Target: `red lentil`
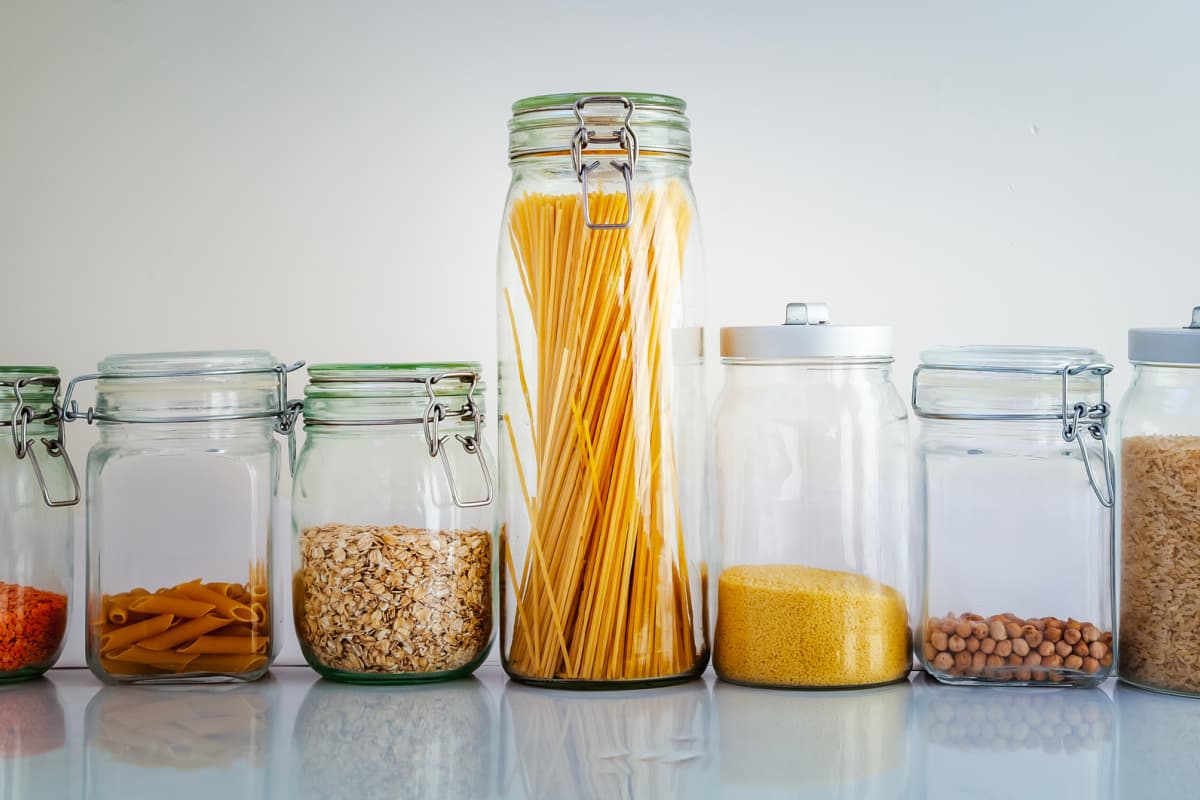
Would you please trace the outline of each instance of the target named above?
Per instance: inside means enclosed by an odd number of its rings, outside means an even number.
[[[57,651],[64,635],[67,621],[67,597],[62,594],[19,585],[0,582],[0,674],[41,665],[49,666]]]

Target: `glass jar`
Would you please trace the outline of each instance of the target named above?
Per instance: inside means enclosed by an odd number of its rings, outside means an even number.
[[[1104,378],[1113,369],[1100,354],[1090,349],[1023,347],[936,348],[923,353],[913,379],[913,407],[922,424],[916,450],[916,516],[925,551],[925,597],[919,625],[919,654],[926,671],[945,683],[1095,686],[1109,676],[1113,661],[1112,513],[1115,464],[1107,444]]]
[[[1200,547],[1200,307],[1196,307],[1189,327],[1169,329],[1136,329],[1129,331],[1129,357],[1135,369],[1119,421],[1121,490],[1119,678],[1143,688],[1200,697],[1200,585],[1196,577]]]
[[[482,439],[484,388],[477,363],[317,365],[310,368],[304,410],[306,441],[299,457],[293,489],[294,565],[294,619],[301,648],[309,664],[325,677],[357,683],[390,683],[440,680],[468,675],[486,658],[493,636],[493,525],[491,476]]]
[[[87,663],[94,674],[108,683],[219,682],[256,679],[266,673],[277,647],[272,618],[271,545],[280,468],[279,448],[273,432],[290,433],[296,409],[286,401],[286,375],[301,364],[283,365],[263,350],[116,355],[101,361],[98,373],[74,379],[65,398],[67,402],[79,381],[98,380],[96,406],[83,412],[68,402],[65,417],[96,422],[100,439],[89,452],[87,476]]]
[[[58,660],[65,639],[73,561],[73,514],[68,507],[79,503],[79,485],[63,444],[58,395],[61,380],[53,367],[4,366],[0,368],[0,435],[6,434],[12,445],[0,446],[0,683],[27,679],[42,674]]]
[[[690,133],[683,100],[666,96],[565,94],[530,98],[514,103],[510,131],[511,184],[504,214],[498,269],[500,447],[499,478],[503,666],[514,679],[547,686],[624,688],[684,680],[699,675],[707,664],[704,463],[703,443],[707,409],[703,385],[702,282],[699,228],[689,179]]]
[[[912,663],[907,597],[909,579],[908,436],[906,409],[892,382],[892,329],[879,326],[829,325],[825,304],[792,303],[783,326],[722,328],[720,346],[727,382],[718,402],[713,451],[715,517],[721,557],[713,661],[719,678],[736,683],[790,688],[870,686],[906,678]]]

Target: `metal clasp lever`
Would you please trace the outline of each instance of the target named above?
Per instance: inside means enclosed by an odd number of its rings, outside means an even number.
[[[16,402],[12,416],[7,424],[11,427],[16,457],[21,461],[28,455],[45,504],[53,508],[77,505],[81,498],[80,487],[76,471],[65,448],[65,430],[58,398],[58,391],[61,385],[60,377],[39,377],[21,378],[11,382],[0,382],[4,386],[12,388]],[[42,438],[41,442],[52,458],[62,458],[72,485],[72,497],[62,500],[55,500],[51,498],[41,465],[33,448],[34,441],[27,436],[28,424],[37,420],[54,421],[57,432],[55,438]],[[22,388],[31,384],[54,387],[54,396],[49,410],[39,417],[22,397]]]
[[[1101,363],[1068,367],[1062,370],[1063,440],[1077,443],[1089,482],[1098,500],[1104,508],[1111,509],[1115,506],[1115,460],[1110,451],[1107,439],[1106,424],[1111,408],[1105,399],[1104,377],[1113,370],[1112,364]],[[1083,401],[1069,405],[1069,383],[1071,377],[1090,372],[1100,378],[1100,402],[1090,406]],[[1085,428],[1092,438],[1100,442],[1102,450],[1102,467],[1104,471],[1104,488],[1099,485],[1084,439],[1080,435],[1081,427]]]
[[[582,185],[583,214],[586,227],[593,230],[625,230],[632,222],[633,212],[632,179],[639,152],[637,137],[630,124],[636,106],[629,98],[622,96],[590,96],[581,98],[575,103],[575,113],[579,123],[574,135],[571,147],[572,163],[578,179]],[[625,221],[618,223],[594,223],[590,215],[588,181],[590,173],[601,165],[598,160],[585,165],[582,151],[592,144],[618,144],[625,154],[628,161],[613,160],[609,164],[622,175],[627,202]],[[586,105],[593,104],[621,104],[626,111],[622,126],[607,135],[598,135],[587,127],[584,111]]]
[[[440,457],[454,504],[461,508],[483,507],[491,503],[493,495],[493,486],[489,468],[482,447],[483,415],[473,401],[479,376],[472,372],[447,372],[428,377],[425,382],[429,401],[423,422],[425,436],[431,457]],[[434,388],[437,383],[446,379],[471,380],[461,419],[473,421],[474,429],[471,435],[456,434],[455,438],[460,442],[466,453],[477,456],[486,487],[486,496],[479,500],[461,500],[457,485],[444,445],[450,436],[438,434],[438,424],[446,419],[447,409],[437,398]]]

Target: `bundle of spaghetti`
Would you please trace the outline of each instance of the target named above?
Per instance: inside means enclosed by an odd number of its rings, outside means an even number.
[[[681,184],[670,181],[637,190],[628,227],[614,230],[588,229],[580,194],[527,194],[514,201],[508,229],[536,339],[536,375],[531,389],[511,293],[504,289],[536,463],[523,465],[511,413],[505,415],[506,429],[529,520],[529,543],[519,577],[503,530],[504,567],[517,595],[508,664],[520,674],[536,679],[631,680],[677,675],[693,668],[697,660],[692,601],[680,511],[671,402],[671,313],[677,301],[691,212]],[[625,193],[591,192],[587,212],[594,222],[618,223],[626,219],[628,203]],[[536,471],[536,486],[526,479]]]

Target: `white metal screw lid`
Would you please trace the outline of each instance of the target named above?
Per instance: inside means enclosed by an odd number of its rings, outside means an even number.
[[[1130,361],[1136,363],[1193,365],[1200,365],[1200,306],[1195,306],[1192,312],[1191,324],[1181,328],[1153,328],[1131,329],[1128,335],[1128,351]]]
[[[732,360],[780,360],[814,358],[836,359],[840,358],[890,360],[894,353],[893,329],[887,326],[831,325],[828,307],[825,303],[788,303],[784,325],[733,327],[722,327],[721,332],[721,357]]]

